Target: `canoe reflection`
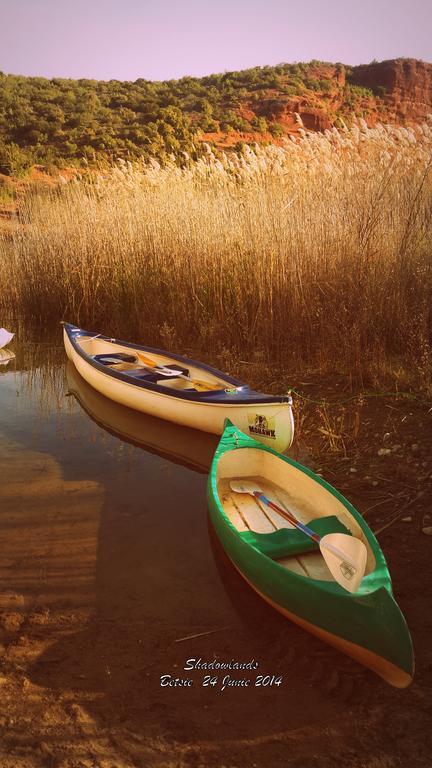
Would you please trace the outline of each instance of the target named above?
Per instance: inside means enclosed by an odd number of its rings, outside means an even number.
[[[255,633],[262,631],[268,643],[268,633],[286,631],[292,628],[292,635],[298,634],[297,628],[288,624],[287,620],[256,594],[239,573],[225,552],[215,532],[209,514],[208,517],[208,526],[210,546],[219,578],[225,593],[236,614],[244,626]]]
[[[5,369],[9,362],[11,362],[14,358],[15,360],[15,353],[13,352],[9,349],[5,347],[5,348],[0,349],[0,370],[2,369],[1,368]]]
[[[173,462],[196,470],[202,473],[207,473],[219,438],[217,436],[182,426],[132,410],[101,395],[82,378],[73,364],[69,360],[66,370],[68,389],[93,421],[110,433],[129,443],[166,458]]]

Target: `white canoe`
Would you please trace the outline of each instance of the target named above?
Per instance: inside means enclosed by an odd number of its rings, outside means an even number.
[[[15,334],[8,331],[4,328],[0,328],[0,348],[3,348],[12,341],[14,335]]]
[[[179,424],[215,434],[222,434],[226,417],[230,419],[239,429],[281,452],[291,446],[294,429],[290,396],[272,396],[253,391],[249,386],[219,371],[199,362],[161,350],[121,341],[89,332],[70,324],[64,323],[64,342],[67,355],[83,378],[98,391],[114,401],[139,411]],[[168,367],[171,375],[165,373]]]

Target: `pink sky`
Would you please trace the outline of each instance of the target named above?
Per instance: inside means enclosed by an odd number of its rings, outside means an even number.
[[[0,70],[7,73],[59,77],[134,80],[140,77],[159,80],[234,70],[260,65],[316,59],[353,64],[398,57],[413,57],[432,62],[432,0],[260,0],[133,0],[0,0]]]

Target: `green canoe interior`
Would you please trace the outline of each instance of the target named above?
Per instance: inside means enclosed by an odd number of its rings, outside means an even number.
[[[88,356],[93,357],[97,355],[107,355],[111,354],[124,353],[129,355],[136,354],[136,350],[127,346],[95,337],[78,335],[74,337],[76,342]],[[212,375],[196,366],[188,365],[188,376],[192,379],[198,379],[202,382],[208,382],[209,385],[220,384],[222,389],[227,386],[227,382],[223,379]],[[158,384],[170,388],[181,390],[186,390],[191,388],[191,382],[181,377],[172,378],[168,378],[161,376],[158,380]],[[126,373],[130,372],[147,371],[150,369],[137,359],[136,363],[122,362],[107,366],[111,369]],[[169,367],[174,365],[178,366],[178,361],[167,356],[145,351],[143,354],[156,365]]]
[[[334,581],[318,549],[311,551],[314,544],[280,515],[249,495],[236,493],[230,489],[230,480],[245,480],[255,483],[270,500],[293,514],[301,522],[314,528],[321,536],[331,532],[345,532],[357,537],[366,545],[368,554],[365,575],[373,571],[376,564],[374,554],[359,524],[341,501],[307,474],[269,452],[253,448],[240,448],[223,454],[218,462],[217,477],[218,494],[226,516],[242,538],[276,561],[287,570],[312,579]],[[284,545],[287,552],[283,556]],[[294,539],[291,547],[290,538]]]

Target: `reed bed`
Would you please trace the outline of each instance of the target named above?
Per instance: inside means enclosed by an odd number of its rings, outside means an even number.
[[[63,318],[106,332],[172,348],[199,351],[204,357],[227,350],[245,359],[282,362],[328,370],[350,370],[356,378],[372,371],[412,369],[426,383],[431,380],[432,216],[432,124],[406,128],[379,125],[371,129],[363,122],[317,135],[302,131],[299,139],[288,141],[282,146],[245,148],[241,155],[207,153],[195,163],[186,156],[182,169],[174,163],[119,163],[104,174],[90,174],[48,193],[27,195],[20,208],[20,226],[0,243],[0,307],[33,321],[50,324]]]

